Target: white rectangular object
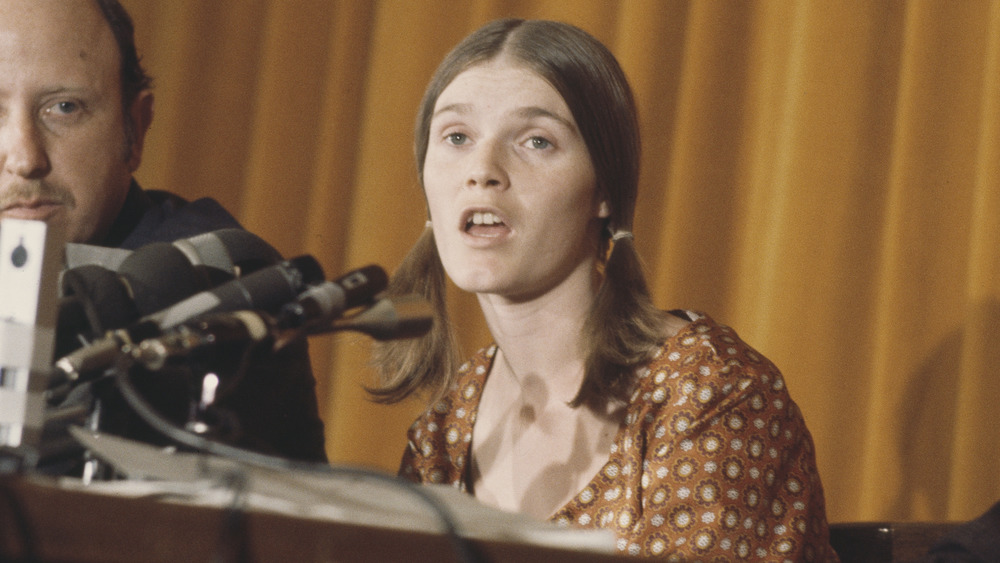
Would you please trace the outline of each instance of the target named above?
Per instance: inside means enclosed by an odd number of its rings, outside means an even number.
[[[40,221],[5,219],[0,222],[0,446],[15,447],[38,444],[44,424],[45,401],[44,396],[47,385],[47,374],[52,361],[57,314],[58,276],[62,266],[64,241],[60,230]]]

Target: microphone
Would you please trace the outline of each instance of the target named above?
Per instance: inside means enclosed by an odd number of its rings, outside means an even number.
[[[144,317],[141,321],[152,321],[162,330],[169,329],[195,317],[215,312],[248,309],[262,310],[273,313],[300,294],[309,286],[323,281],[324,275],[321,265],[312,256],[302,255],[222,284],[213,289],[195,294],[160,311]]]
[[[212,287],[212,280],[204,270],[196,267],[179,247],[167,242],[156,242],[145,246],[128,256],[122,263],[117,272],[128,294],[132,299],[139,314],[144,315],[160,310],[193,294]]]
[[[116,348],[115,355],[124,351],[131,355],[133,359],[150,370],[157,371],[163,368],[170,359],[186,357],[199,350],[236,343],[247,345],[255,345],[268,339],[276,332],[274,319],[266,313],[244,310],[233,312],[219,313],[202,317],[188,324],[181,325],[168,331],[159,337],[144,339],[136,345]]]
[[[328,327],[310,331],[310,335],[325,332],[347,330],[361,332],[381,341],[421,337],[429,331],[433,323],[433,310],[431,304],[421,296],[414,294],[382,298],[370,307],[353,316],[336,321]]]
[[[185,298],[241,275],[281,261],[280,253],[259,237],[242,229],[222,229],[169,243],[161,242],[145,245],[134,251],[73,243],[66,245],[66,269],[62,272],[55,357],[61,357],[108,330],[119,328],[135,322],[141,317],[161,310]]]
[[[256,344],[267,338],[282,335],[287,339],[281,346],[309,330],[328,325],[346,311],[370,302],[388,286],[388,276],[380,266],[370,265],[353,271],[333,281],[327,281],[308,288],[293,301],[284,305],[276,317],[244,310],[227,315],[217,315],[196,320],[193,327],[183,325],[159,338],[148,338],[139,343],[135,358],[151,369],[161,369],[167,358],[184,354],[207,345],[235,341],[241,341]],[[99,354],[103,362],[109,353],[101,350]]]
[[[282,261],[282,256],[275,248],[258,236],[243,229],[229,228],[214,231],[179,240],[171,243],[183,251],[193,265],[206,268],[211,272],[221,272],[226,276],[222,281],[254,272]]]
[[[202,317],[188,324],[177,327],[162,336],[144,340],[137,345],[128,348],[128,352],[135,361],[154,371],[161,369],[172,359],[184,358],[203,350],[234,343],[254,345],[268,341],[274,342],[274,349],[279,350],[285,345],[305,334],[318,334],[346,330],[362,332],[379,340],[411,338],[423,335],[430,329],[433,321],[431,305],[419,295],[409,295],[381,299],[357,314],[345,319],[330,319],[323,325],[312,323],[310,329],[282,327],[276,318],[266,313],[245,310]]]
[[[57,384],[78,381],[82,374],[111,365],[120,353],[123,347],[156,336],[193,318],[212,313],[248,309],[258,309],[271,313],[277,312],[280,307],[292,300],[308,286],[323,280],[323,271],[318,262],[311,256],[303,255],[257,271],[196,294],[154,314],[148,315],[129,326],[112,331],[104,337],[59,359],[56,363],[53,381]]]
[[[61,283],[63,296],[58,302],[58,316],[54,357],[61,357],[109,330],[122,327],[135,322],[143,315],[159,310],[188,296],[211,287],[210,280],[190,263],[181,250],[168,243],[155,243],[130,254],[120,265],[120,271],[114,271],[98,265],[83,265],[63,272]]]
[[[277,319],[278,324],[285,328],[300,328],[306,330],[313,326],[322,326],[341,316],[346,311],[369,302],[379,293],[385,290],[388,284],[388,275],[379,265],[369,265],[353,271],[333,281],[327,281],[309,288],[299,295],[295,301],[288,303],[282,307]]]
[[[260,237],[246,230],[237,228],[225,228],[178,240],[171,243],[187,256],[192,265],[218,270],[232,278],[273,264],[282,260],[280,253]],[[141,252],[145,245],[134,251],[118,248],[110,248],[80,243],[67,243],[65,250],[66,269],[71,269],[86,265],[97,265],[117,272],[124,260],[134,252]]]

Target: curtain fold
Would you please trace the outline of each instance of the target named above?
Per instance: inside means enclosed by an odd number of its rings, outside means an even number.
[[[951,513],[961,513],[965,507],[981,502],[983,476],[992,476],[995,490],[996,476],[1000,475],[1000,436],[995,432],[983,432],[982,413],[995,413],[1000,400],[1000,380],[995,369],[1000,365],[1000,298],[997,293],[997,281],[1000,277],[1000,204],[1000,32],[1000,2],[994,2],[985,18],[987,42],[981,76],[983,82],[978,123],[974,187],[965,294],[967,321],[963,329],[960,370],[963,375],[958,383],[956,410],[963,414],[955,427],[956,448],[951,469],[951,477],[946,487],[950,493],[947,510]]]
[[[424,87],[439,61],[463,37],[490,19],[509,16],[566,20],[591,32],[615,52],[634,86],[643,134],[642,178],[634,232],[656,300],[662,307],[700,309],[732,327],[782,369],[814,437],[831,520],[940,520],[973,518],[1000,498],[1000,435],[993,424],[1000,414],[1000,80],[1000,2],[992,0],[883,1],[489,0],[123,0],[135,18],[140,54],[155,79],[156,115],[138,178],[144,186],[217,199],[286,255],[315,255],[331,278],[371,262],[394,270],[421,231],[427,216],[412,157],[412,125]],[[315,337],[310,343],[331,460],[394,471],[420,401],[382,407],[367,400],[369,338],[355,333]],[[474,298],[450,288],[449,301],[467,353],[490,341]]]

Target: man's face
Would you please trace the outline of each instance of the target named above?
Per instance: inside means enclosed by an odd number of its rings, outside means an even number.
[[[146,120],[139,116],[135,143],[127,145],[121,96],[119,52],[111,30],[93,0],[0,0],[0,218],[34,219],[63,224],[68,242],[96,242],[106,235],[125,198],[133,171],[138,166]],[[135,104],[151,103],[151,96],[145,91]]]

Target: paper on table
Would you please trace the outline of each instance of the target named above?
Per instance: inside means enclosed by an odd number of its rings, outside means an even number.
[[[149,494],[182,496],[186,502],[224,507],[232,500],[232,492],[224,483],[227,475],[238,475],[245,479],[245,500],[249,508],[376,527],[435,533],[443,531],[440,515],[419,495],[420,491],[431,494],[450,515],[460,536],[483,540],[507,541],[577,550],[611,553],[615,552],[614,536],[610,531],[569,528],[483,505],[470,496],[450,487],[441,485],[414,485],[389,476],[355,468],[333,466],[327,472],[290,469],[276,469],[251,465],[235,460],[207,454],[174,452],[115,436],[72,427],[70,432],[86,448],[127,476],[130,480],[100,482],[89,486],[107,492],[126,495]]]

